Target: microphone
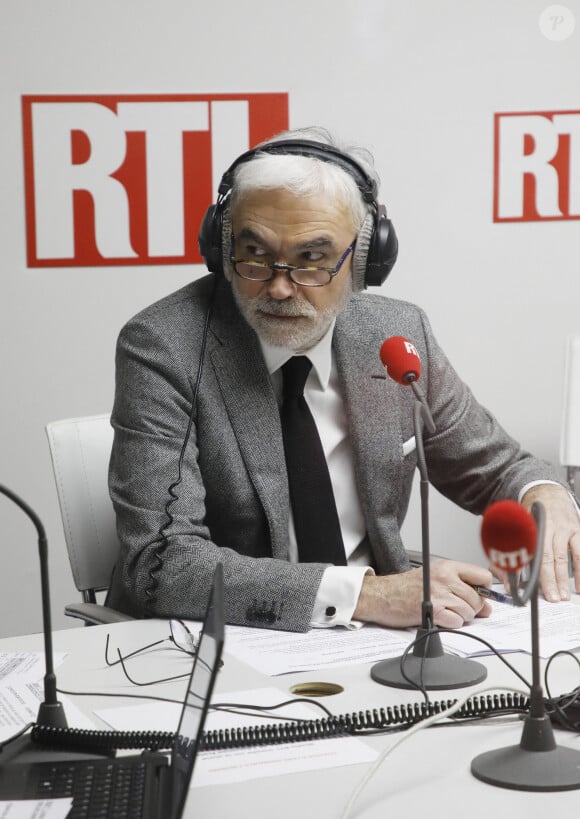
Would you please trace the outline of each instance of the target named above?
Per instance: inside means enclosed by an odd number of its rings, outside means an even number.
[[[40,705],[37,720],[38,725],[66,728],[67,723],[62,704],[57,700],[56,691],[56,679],[53,663],[52,636],[47,547],[47,540],[44,528],[38,516],[20,497],[4,486],[0,484],[0,493],[12,500],[30,519],[38,532],[38,544],[41,578],[41,590],[43,621],[45,665],[44,690],[44,701]]]
[[[402,336],[391,336],[384,341],[380,349],[380,358],[390,377],[403,386],[411,386],[417,400],[421,406],[424,423],[430,433],[434,433],[436,429],[427,401],[418,383],[421,372],[421,361],[416,347],[409,340]]]
[[[514,605],[524,606],[536,589],[541,563],[541,544],[538,550],[538,528],[535,517],[522,505],[512,500],[503,500],[491,504],[484,512],[481,529],[482,545],[491,565],[495,568],[507,574]],[[531,564],[529,579],[524,589],[520,588],[518,582],[518,572]]]
[[[425,398],[417,382],[421,373],[421,362],[416,347],[404,336],[391,336],[384,341],[380,349],[380,358],[390,377],[403,386],[411,385],[416,399],[413,414],[413,418],[420,483],[422,531],[423,594],[421,626],[418,630],[412,653],[379,662],[371,668],[371,678],[382,684],[407,689],[422,688],[439,690],[473,685],[485,679],[488,673],[484,665],[471,660],[444,653],[439,632],[433,624],[433,608],[430,592],[430,560],[428,498],[429,480],[423,445],[423,425],[432,433],[437,430]]]
[[[393,336],[386,339],[380,347],[380,358],[390,377],[402,385],[407,385],[419,379],[421,371],[421,363],[419,355],[415,347],[409,340],[402,336]]]
[[[484,513],[481,529],[481,538],[484,550],[491,564],[500,571],[511,572],[518,571],[530,563],[536,551],[537,539],[537,526],[534,517],[520,504],[511,500],[503,500],[492,504]]]
[[[538,581],[542,555],[545,524],[545,512],[541,503],[534,503],[530,513],[521,504],[508,500],[491,504],[484,513],[481,530],[483,548],[492,566],[507,572],[514,603],[522,607],[531,599],[531,628],[532,684],[530,692],[530,710],[525,720],[521,739],[519,744],[483,753],[474,758],[471,764],[472,774],[482,781],[500,787],[530,791],[556,791],[580,788],[580,752],[574,749],[557,747],[550,718],[546,713],[540,673],[538,598]],[[531,563],[530,576],[523,590],[518,587],[518,571]]]

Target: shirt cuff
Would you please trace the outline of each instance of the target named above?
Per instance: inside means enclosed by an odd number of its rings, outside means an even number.
[[[345,626],[353,629],[360,628],[363,624],[359,621],[353,620],[352,616],[356,607],[365,575],[374,573],[371,567],[330,566],[324,571],[315,602],[310,625],[316,628],[325,628],[337,626]]]
[[[574,494],[565,486],[555,481],[549,480],[536,480],[525,485],[519,492],[518,501],[521,502],[526,492],[533,487],[538,485],[549,484],[563,486],[563,488],[567,490],[570,497],[578,515],[580,516],[580,509],[576,498]]]
[[[528,490],[536,486],[547,484],[558,485],[556,481],[545,479],[547,480],[536,480],[528,483],[519,491],[518,498],[518,502],[522,503],[521,502],[524,496]]]

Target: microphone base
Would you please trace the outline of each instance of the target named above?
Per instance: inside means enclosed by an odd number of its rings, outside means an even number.
[[[44,702],[40,704],[37,720],[38,725],[48,726],[58,728],[67,728],[68,726],[63,706],[61,702],[50,703]]]
[[[548,751],[531,751],[523,749],[519,744],[484,753],[472,760],[471,771],[474,776],[484,782],[498,787],[526,791],[560,791],[580,788],[580,751],[564,747],[557,747]]]
[[[420,689],[433,690],[442,690],[472,686],[486,680],[488,670],[480,663],[467,659],[444,653],[439,633],[421,628],[417,631],[417,641],[412,653],[378,662],[371,669],[371,678],[378,683],[392,687],[414,690]]]
[[[552,724],[546,714],[537,717],[527,716],[525,721],[520,744],[490,751],[477,756],[471,763],[471,772],[475,777],[491,785],[512,789],[531,791],[554,791],[580,789],[580,751],[565,747],[557,747],[554,737]]]

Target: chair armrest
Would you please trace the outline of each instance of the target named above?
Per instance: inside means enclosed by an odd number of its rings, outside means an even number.
[[[135,618],[100,604],[79,602],[66,605],[64,611],[67,616],[80,619],[84,621],[86,625],[109,624],[133,620]]]

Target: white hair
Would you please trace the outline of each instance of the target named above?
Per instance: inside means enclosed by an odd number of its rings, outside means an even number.
[[[242,163],[235,169],[230,202],[231,208],[249,192],[259,189],[285,189],[296,195],[305,196],[323,194],[331,201],[337,200],[346,206],[351,215],[353,229],[358,232],[372,206],[365,202],[354,178],[350,173],[331,161],[322,160],[315,157],[292,154],[272,154],[259,152],[260,144],[257,153],[250,161]],[[260,145],[266,145],[285,140],[308,140],[330,146],[352,158],[378,186],[379,182],[371,154],[363,148],[339,145],[325,128],[312,127],[281,132]]]

